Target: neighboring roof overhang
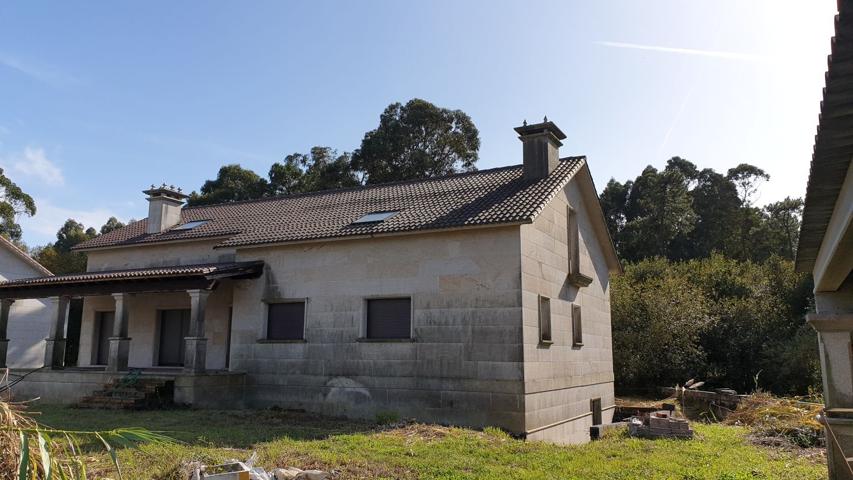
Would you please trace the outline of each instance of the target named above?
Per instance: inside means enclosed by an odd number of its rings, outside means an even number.
[[[137,269],[117,270],[34,278],[0,282],[0,298],[44,298],[58,296],[79,296],[106,295],[114,293],[150,293],[179,291],[193,289],[213,289],[221,279],[244,279],[257,278],[262,274],[264,264],[261,260],[252,262],[239,262],[157,267]]]
[[[817,277],[825,268],[826,259],[818,259],[829,254],[834,257],[840,242],[851,242],[849,205],[841,196],[853,154],[853,1],[843,0],[838,3],[839,13],[835,18],[835,35],[832,41],[831,54],[828,58],[828,70],[825,76],[826,85],[823,91],[823,98],[811,164],[796,258],[796,269],[801,272],[815,273]],[[816,285],[818,290],[829,289]],[[815,278],[816,284],[821,279]]]
[[[38,272],[46,276],[51,276],[54,274],[9,240],[2,236],[0,236],[0,246],[5,248],[18,258]]]

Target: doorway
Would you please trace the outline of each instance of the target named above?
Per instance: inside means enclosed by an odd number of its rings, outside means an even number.
[[[113,334],[114,321],[115,317],[115,313],[111,311],[101,311],[96,313],[95,320],[95,340],[93,360],[93,365],[107,365],[109,353],[109,339]]]
[[[159,339],[158,362],[158,366],[184,366],[185,337],[189,335],[190,309],[175,309],[173,310],[159,310]]]

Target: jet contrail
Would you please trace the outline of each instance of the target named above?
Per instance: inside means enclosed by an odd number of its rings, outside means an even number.
[[[596,44],[610,47],[653,51],[678,54],[702,56],[735,60],[754,61],[767,61],[769,58],[759,55],[744,53],[720,51],[667,47],[618,42],[604,41],[597,41]]]

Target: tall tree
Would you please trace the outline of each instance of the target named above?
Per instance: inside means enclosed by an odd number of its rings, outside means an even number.
[[[654,256],[675,256],[672,246],[694,229],[695,215],[692,209],[692,201],[688,189],[688,181],[678,168],[666,168],[662,173],[649,165],[639,177],[635,179],[628,194],[625,209],[625,225],[619,235],[620,239],[617,244],[621,246],[621,253],[624,258],[632,261]]]
[[[18,215],[24,215],[31,216],[36,214],[36,206],[34,200],[6,176],[2,168],[0,168],[0,234],[14,241],[20,241],[22,235],[22,231],[20,226],[17,222]]]
[[[220,168],[215,180],[207,180],[200,189],[200,193],[192,192],[188,201],[188,205],[201,205],[228,202],[261,198],[267,195],[269,190],[269,182],[252,171],[244,168],[237,164],[230,164]]]
[[[768,204],[764,208],[770,228],[769,229],[773,238],[770,239],[776,247],[774,252],[790,260],[794,259],[797,246],[801,219],[804,203],[802,199],[798,198],[794,199],[787,197],[784,200]]]
[[[366,133],[359,148],[353,154],[352,162],[354,169],[365,172],[367,183],[372,184],[394,181],[427,178],[465,171],[475,170],[480,145],[479,132],[469,116],[460,110],[444,109],[422,99],[412,99],[404,105],[397,103],[389,105],[381,115],[379,127]]]
[[[751,206],[754,194],[757,192],[762,181],[768,181],[771,177],[763,170],[755,166],[747,164],[741,164],[728,170],[727,174],[727,178],[737,186],[741,201],[743,206]]]
[[[692,191],[693,205],[697,220],[687,246],[688,251],[686,256],[690,258],[705,258],[715,251],[728,255],[732,254],[736,228],[735,224],[741,204],[736,186],[727,178],[711,169],[703,169],[698,173],[696,185]]]
[[[102,226],[100,230],[100,234],[105,234],[123,227],[126,225],[115,217],[110,217],[106,223]]]
[[[99,235],[98,230],[91,227],[87,228],[81,223],[73,219],[68,219],[57,232],[55,242],[33,249],[31,256],[53,273],[58,275],[84,272],[86,268],[86,254],[82,252],[71,251],[73,247],[83,242]],[[100,229],[101,234],[123,227],[125,225],[114,217],[110,218]]]
[[[340,154],[334,149],[316,146],[312,148],[310,154],[295,153],[287,156],[282,163],[276,163],[270,168],[269,175],[270,193],[275,195],[311,192],[315,191],[353,187],[361,184],[360,179],[352,167],[350,154],[346,153]]]

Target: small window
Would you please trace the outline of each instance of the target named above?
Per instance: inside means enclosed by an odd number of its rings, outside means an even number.
[[[267,340],[304,340],[305,310],[305,302],[288,302],[286,303],[268,303],[267,336]]]
[[[355,224],[366,223],[372,223],[381,222],[399,213],[398,211],[383,211],[381,212],[377,212],[369,213],[361,217],[353,223]]]
[[[201,226],[209,222],[209,220],[198,220],[196,221],[192,221],[176,226],[171,230],[190,230],[199,226]]]
[[[599,425],[603,424],[601,398],[595,398],[590,400],[590,407],[592,415],[592,425]]]
[[[572,304],[572,330],[573,346],[582,346],[583,344],[582,324],[581,307],[580,305]]]
[[[542,296],[539,296],[538,305],[538,309],[540,333],[540,342],[548,344],[552,343],[551,324],[551,319],[550,298]]]
[[[366,337],[370,339],[406,339],[411,338],[411,298],[390,298],[388,299],[367,299],[367,308]]]

